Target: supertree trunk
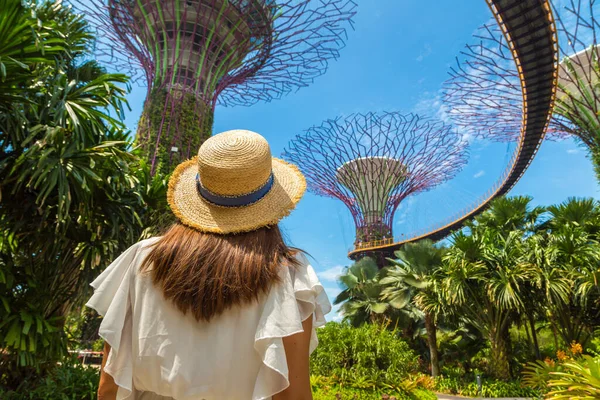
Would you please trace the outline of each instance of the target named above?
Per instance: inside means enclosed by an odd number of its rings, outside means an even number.
[[[353,217],[356,229],[355,246],[357,258],[368,256],[373,257],[380,268],[387,264],[386,257],[393,257],[393,251],[368,250],[384,241],[393,241],[393,219],[399,204],[408,197],[427,191],[455,177],[466,163],[468,158],[467,143],[452,127],[442,122],[412,114],[403,115],[397,112],[384,112],[380,113],[354,114],[345,117],[326,121],[319,126],[314,126],[290,142],[284,153],[284,158],[297,165],[307,178],[308,190],[317,195],[336,198],[346,205]]]
[[[310,84],[326,71],[329,61],[338,57],[346,36],[346,29],[351,27],[357,5],[351,0],[75,0],[65,0],[77,11],[85,15],[92,29],[96,30],[98,38],[95,48],[99,56],[119,72],[127,71],[133,79],[142,78],[148,88],[148,96],[138,131],[137,139],[152,166],[152,175],[158,172],[168,173],[182,160],[189,158],[211,133],[215,106],[252,105],[259,101],[271,101]]]
[[[183,93],[172,94],[163,89],[155,89],[148,97],[144,105],[144,109],[138,127],[136,140],[142,149],[144,156],[151,164],[151,174],[159,173],[166,174],[171,171],[172,166],[192,157],[202,143],[211,136],[214,117],[214,111],[213,107],[196,98],[193,94]]]

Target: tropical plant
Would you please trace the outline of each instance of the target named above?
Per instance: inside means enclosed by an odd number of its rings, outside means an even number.
[[[572,198],[559,205],[548,207],[549,218],[543,225],[542,229],[526,241],[526,259],[537,271],[537,293],[543,295],[536,304],[545,314],[555,335],[561,338],[564,345],[568,345],[574,341],[586,345],[595,329],[600,326],[600,288],[599,284],[600,270],[598,262],[600,255],[600,248],[597,238],[598,234],[600,209],[596,201],[589,199],[576,199]]]
[[[3,390],[0,386],[0,398],[4,400],[54,400],[59,399],[96,400],[99,380],[99,370],[94,367],[83,366],[77,359],[66,358],[62,360],[61,365],[54,369],[46,377],[32,377],[23,380],[15,390]]]
[[[377,324],[364,324],[356,328],[347,323],[338,323],[330,322],[318,331],[319,345],[311,357],[311,374],[323,377],[328,377],[330,383],[342,386],[349,386],[359,389],[398,391],[403,392],[403,381],[412,373],[418,372],[418,357],[405,341],[399,338],[399,332],[395,330],[389,330],[387,325]]]
[[[443,306],[438,295],[436,283],[430,276],[441,267],[444,249],[434,246],[429,239],[415,243],[407,244],[400,250],[395,253],[397,260],[390,260],[391,266],[386,270],[385,275],[379,282],[383,287],[381,298],[395,308],[402,310],[408,307],[416,307],[421,311],[424,320],[430,357],[431,372],[432,376],[439,376],[439,362],[438,358],[436,317],[440,314]],[[414,311],[411,315],[417,315]]]
[[[339,282],[343,289],[339,295],[334,299],[334,304],[338,304],[342,303],[341,310],[345,321],[350,322],[354,326],[358,326],[366,322],[382,322],[385,318],[385,313],[388,309],[388,304],[380,300],[382,288],[379,282],[379,269],[375,261],[371,258],[365,257],[346,267],[342,275],[338,278]]]
[[[479,329],[468,321],[461,319],[459,315],[446,316],[445,322],[450,328],[445,332],[441,330],[439,351],[441,355],[441,362],[447,366],[458,366],[463,374],[467,374],[471,373],[474,367],[474,360],[477,354],[481,352],[484,348],[486,344],[485,339]]]
[[[600,397],[600,357],[595,358],[588,355],[584,355],[578,360],[567,361],[563,365],[563,370],[550,373],[551,377],[548,382],[548,386],[551,390],[548,394],[547,398],[552,399],[588,399]]]
[[[581,344],[574,342],[567,349],[557,351],[556,360],[548,358],[543,361],[530,362],[523,371],[524,381],[528,386],[539,389],[545,394],[545,399],[590,399],[600,397],[600,355],[595,357],[582,354],[583,350]]]
[[[25,375],[56,366],[55,360],[66,353],[66,336],[62,327],[69,309],[86,295],[91,278],[119,252],[137,240],[142,230],[145,207],[138,174],[139,164],[136,157],[129,152],[128,134],[121,120],[124,110],[127,78],[120,74],[108,74],[95,62],[86,61],[87,51],[93,47],[93,38],[81,17],[75,15],[59,1],[22,4],[20,0],[0,0],[0,69],[7,79],[0,79],[0,266],[0,346],[3,350],[0,359],[0,376],[10,386],[23,380]]]
[[[464,379],[459,379],[451,377],[441,377],[436,378],[435,391],[451,394],[456,394],[464,396],[475,396],[479,398],[506,398],[517,397],[536,398],[540,395],[537,391],[525,386],[519,381],[506,382],[487,379],[482,379],[481,389],[475,380],[468,381]]]
[[[501,198],[493,201],[490,208],[468,225],[471,234],[460,232],[453,235],[451,239],[452,244],[444,258],[444,263],[438,275],[440,294],[449,307],[478,329],[489,340],[491,353],[490,372],[493,377],[505,380],[510,377],[510,358],[509,329],[518,313],[525,311],[525,298],[523,289],[535,276],[535,270],[522,261],[523,249],[522,240],[536,228],[538,219],[544,210],[538,208],[530,209],[530,198],[518,197],[516,198]]]

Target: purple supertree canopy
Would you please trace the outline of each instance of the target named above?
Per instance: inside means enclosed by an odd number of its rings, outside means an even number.
[[[475,36],[479,42],[468,46],[461,53],[463,59],[450,69],[450,78],[443,84],[443,107],[453,123],[470,136],[481,138],[487,138],[498,141],[514,141],[519,137],[521,126],[522,106],[523,102],[520,81],[512,54],[499,27],[495,24],[482,26]]]
[[[518,140],[521,127],[523,96],[518,72],[510,49],[499,27],[495,24],[482,26],[475,36],[479,42],[467,46],[465,51],[461,52],[462,58],[450,72],[450,78],[444,85],[444,109],[455,125],[473,136],[502,142]],[[598,24],[597,18],[598,8],[595,0],[566,0],[553,2],[553,12],[556,22],[560,55],[561,59],[555,111],[549,126],[547,139],[563,139],[573,133],[589,146],[590,136],[595,136],[600,126],[599,107],[600,92],[597,86],[599,79],[597,36]]]
[[[392,225],[393,216],[399,204],[408,196],[428,190],[454,177],[467,162],[468,155],[465,142],[450,126],[412,114],[404,115],[395,112],[383,113],[354,114],[342,119],[328,120],[321,125],[312,127],[291,141],[284,153],[284,158],[297,165],[306,176],[309,190],[318,195],[337,198],[347,206],[353,216],[357,228],[356,246],[369,242],[393,238]]]
[[[134,77],[144,77],[148,87],[148,94],[137,137],[154,164],[158,157],[167,171],[173,162],[190,156],[211,132],[215,105],[250,105],[262,100],[269,101],[306,86],[327,70],[329,60],[336,59],[344,43],[345,35],[355,13],[356,4],[351,0],[89,0],[81,1],[70,0],[74,8],[85,15],[97,34],[97,54],[114,69],[127,72]]]

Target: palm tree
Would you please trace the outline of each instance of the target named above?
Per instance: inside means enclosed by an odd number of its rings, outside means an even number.
[[[600,256],[600,249],[598,241],[598,233],[600,229],[600,208],[595,200],[571,198],[559,205],[548,207],[550,218],[543,225],[544,229],[528,239],[527,261],[539,271],[537,285],[544,295],[542,303],[554,334],[560,337],[565,345],[570,345],[573,340],[585,345],[594,331],[600,324],[600,311],[598,278],[600,274],[598,263]]]
[[[530,198],[519,197],[496,199],[486,212],[469,224],[470,235],[460,232],[452,236],[452,245],[445,256],[439,275],[441,281],[440,288],[442,298],[468,321],[479,329],[482,334],[490,343],[492,361],[490,367],[491,374],[500,379],[508,379],[510,375],[510,361],[509,329],[519,312],[526,312],[526,287],[535,276],[535,269],[528,264],[522,262],[524,247],[521,241],[535,230],[543,210],[539,208],[530,209]]]
[[[344,303],[341,308],[344,319],[349,322],[355,327],[367,322],[379,322],[385,320],[385,313],[388,309],[388,304],[380,300],[382,288],[378,280],[379,273],[379,269],[376,262],[372,258],[366,257],[345,268],[344,273],[338,278],[343,290],[334,300],[334,304]]]
[[[430,276],[441,266],[444,249],[434,246],[430,240],[424,240],[416,243],[407,244],[399,251],[395,253],[397,260],[390,260],[392,264],[385,273],[385,277],[380,280],[380,284],[384,287],[382,294],[382,300],[386,301],[393,307],[401,310],[411,306],[417,307],[423,314],[430,356],[431,372],[432,376],[439,376],[439,361],[438,357],[436,317],[441,306],[436,292],[435,282]]]
[[[532,198],[529,196],[514,196],[512,197],[501,197],[494,200],[488,210],[477,217],[476,224],[492,229],[505,235],[513,231],[520,231],[524,234],[529,234],[539,230],[540,218],[545,211],[545,207],[531,207]]]

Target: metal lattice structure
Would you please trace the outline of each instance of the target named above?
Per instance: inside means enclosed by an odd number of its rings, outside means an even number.
[[[557,20],[559,35],[559,47],[562,58],[559,67],[557,96],[554,117],[551,125],[553,130],[565,132],[574,135],[584,143],[595,155],[600,149],[600,86],[600,52],[599,33],[600,3],[595,0],[570,0],[562,9],[554,12],[562,17]]]
[[[353,217],[356,227],[355,248],[361,248],[363,244],[375,241],[393,241],[392,221],[398,205],[409,196],[428,190],[454,177],[466,163],[468,158],[467,143],[448,125],[412,114],[403,115],[397,112],[383,113],[353,114],[345,118],[325,121],[322,125],[313,127],[291,141],[284,153],[284,158],[298,165],[307,178],[308,189],[315,194],[339,199],[347,206]]]
[[[159,169],[166,172],[182,159],[188,159],[211,133],[215,106],[251,105],[259,101],[269,101],[306,86],[326,71],[329,60],[336,59],[344,43],[347,28],[351,26],[357,5],[351,0],[77,0],[69,0],[74,9],[85,15],[98,36],[96,52],[112,68],[146,81],[148,93],[136,138],[151,160],[153,172]]]
[[[384,252],[391,253],[400,248],[406,243],[418,241],[423,239],[440,240],[462,227],[465,221],[469,220],[485,210],[490,201],[509,192],[523,175],[534,158],[544,137],[551,119],[555,99],[558,76],[558,49],[554,16],[548,0],[487,0],[491,10],[509,45],[518,73],[522,96],[522,109],[517,147],[504,172],[494,186],[473,204],[447,219],[427,228],[414,232],[409,236],[391,243],[371,242],[349,252],[348,256],[353,260],[368,252]]]
[[[472,136],[504,142],[517,140],[520,136],[523,95],[519,77],[518,67],[513,60],[512,51],[498,25],[484,25],[475,36],[478,40],[477,44],[467,45],[460,61],[450,71],[450,78],[444,85],[444,95],[445,111],[456,125]],[[597,137],[600,130],[600,90],[597,86],[600,80],[598,36],[598,15],[600,4],[593,0],[568,0],[555,2],[552,6],[557,29],[560,60],[555,111],[548,130],[547,139],[562,139],[574,134],[590,147],[600,145],[600,141]]]

